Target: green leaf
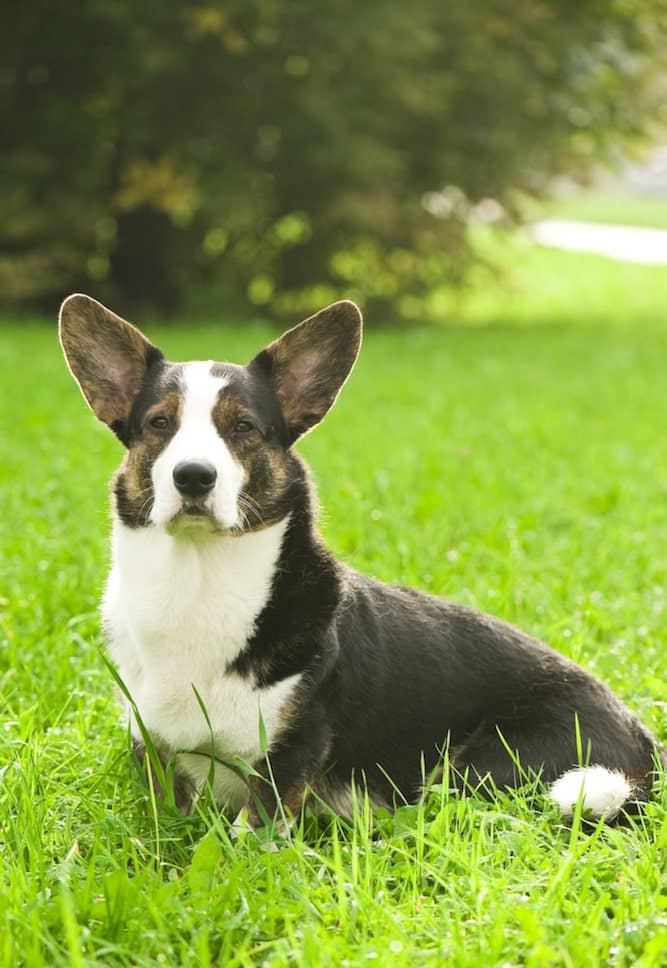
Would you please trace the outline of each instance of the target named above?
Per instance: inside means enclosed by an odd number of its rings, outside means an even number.
[[[222,848],[215,833],[212,829],[202,839],[194,850],[191,863],[186,875],[188,883],[193,893],[208,891],[212,887],[220,867],[222,858]]]

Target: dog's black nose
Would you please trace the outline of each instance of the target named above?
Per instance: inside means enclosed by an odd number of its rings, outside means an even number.
[[[218,475],[212,464],[202,461],[182,461],[175,466],[173,473],[173,478],[176,488],[181,494],[193,498],[201,497],[214,487]]]

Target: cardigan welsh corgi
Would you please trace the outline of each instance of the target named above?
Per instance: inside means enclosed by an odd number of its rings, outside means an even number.
[[[61,344],[71,371],[90,407],[127,448],[113,485],[112,564],[103,601],[103,622],[110,652],[122,681],[132,733],[140,756],[148,736],[161,761],[174,765],[178,803],[185,810],[209,781],[219,805],[233,814],[245,807],[255,827],[280,812],[296,815],[310,798],[349,814],[356,783],[378,804],[415,801],[433,775],[459,790],[469,783],[516,788],[529,776],[538,776],[567,819],[577,807],[590,817],[610,820],[650,796],[656,765],[667,765],[664,749],[604,684],[550,648],[500,620],[412,589],[381,584],[336,561],[316,532],[312,485],[294,444],[325,417],[354,366],[361,344],[362,316],[352,301],[337,302],[284,333],[245,365],[208,361],[172,363],[140,331],[87,295],[66,298],[60,313]]]

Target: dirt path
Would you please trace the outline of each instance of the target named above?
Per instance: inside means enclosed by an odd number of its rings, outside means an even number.
[[[533,239],[541,245],[572,250],[598,253],[617,260],[650,264],[667,264],[667,230],[589,222],[551,219],[536,223],[529,230]]]

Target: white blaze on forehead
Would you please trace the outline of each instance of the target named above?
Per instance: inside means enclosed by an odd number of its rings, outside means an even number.
[[[193,424],[212,424],[212,412],[221,391],[229,382],[228,378],[212,374],[213,361],[198,361],[184,364],[181,382],[183,390],[183,397],[181,419],[181,429],[186,421]]]
[[[179,427],[171,441],[155,462],[152,472],[155,498],[151,518],[154,524],[164,524],[171,520],[182,507],[182,499],[173,482],[173,472],[176,465],[184,461],[206,461],[215,468],[217,475],[215,486],[206,499],[205,506],[224,527],[239,525],[238,497],[244,478],[244,471],[219,434],[213,420],[213,411],[221,392],[229,382],[226,377],[212,375],[212,360],[185,364],[181,381],[182,397]]]

